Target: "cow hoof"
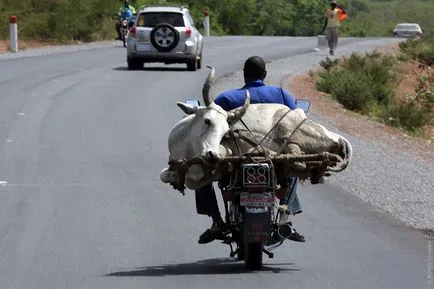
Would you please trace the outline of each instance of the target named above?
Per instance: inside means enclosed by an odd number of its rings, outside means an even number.
[[[171,171],[167,168],[166,168],[162,170],[160,174],[160,180],[164,183],[171,183],[176,182],[178,175],[179,174],[175,171]]]

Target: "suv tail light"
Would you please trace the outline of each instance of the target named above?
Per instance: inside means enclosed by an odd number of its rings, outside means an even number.
[[[192,32],[192,29],[189,27],[187,27],[185,31],[185,34],[187,38],[191,36]]]
[[[131,31],[129,31],[132,37],[136,37],[136,27],[134,26],[129,30]]]
[[[418,36],[421,36],[423,34],[419,32],[416,32],[417,37]]]

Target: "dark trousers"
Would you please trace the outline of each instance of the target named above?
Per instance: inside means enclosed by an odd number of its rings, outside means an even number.
[[[201,215],[207,215],[213,218],[219,218],[220,214],[218,203],[216,198],[216,194],[212,183],[206,185],[199,189],[195,190],[195,194],[196,204],[197,213]]]

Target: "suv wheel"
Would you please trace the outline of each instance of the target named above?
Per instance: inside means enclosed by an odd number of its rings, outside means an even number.
[[[162,23],[154,27],[150,34],[150,39],[152,44],[158,51],[163,52],[168,52],[175,48],[179,41],[179,32],[171,25],[166,23]]]
[[[197,67],[197,61],[195,58],[194,60],[187,62],[187,69],[190,71],[196,71]]]
[[[202,53],[201,53],[198,60],[197,61],[197,69],[201,69],[202,65]]]

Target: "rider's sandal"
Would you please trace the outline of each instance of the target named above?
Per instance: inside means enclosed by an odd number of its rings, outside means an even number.
[[[288,239],[293,241],[300,242],[306,242],[304,236],[300,234],[294,229],[293,230],[292,228],[293,232],[289,238]]]

